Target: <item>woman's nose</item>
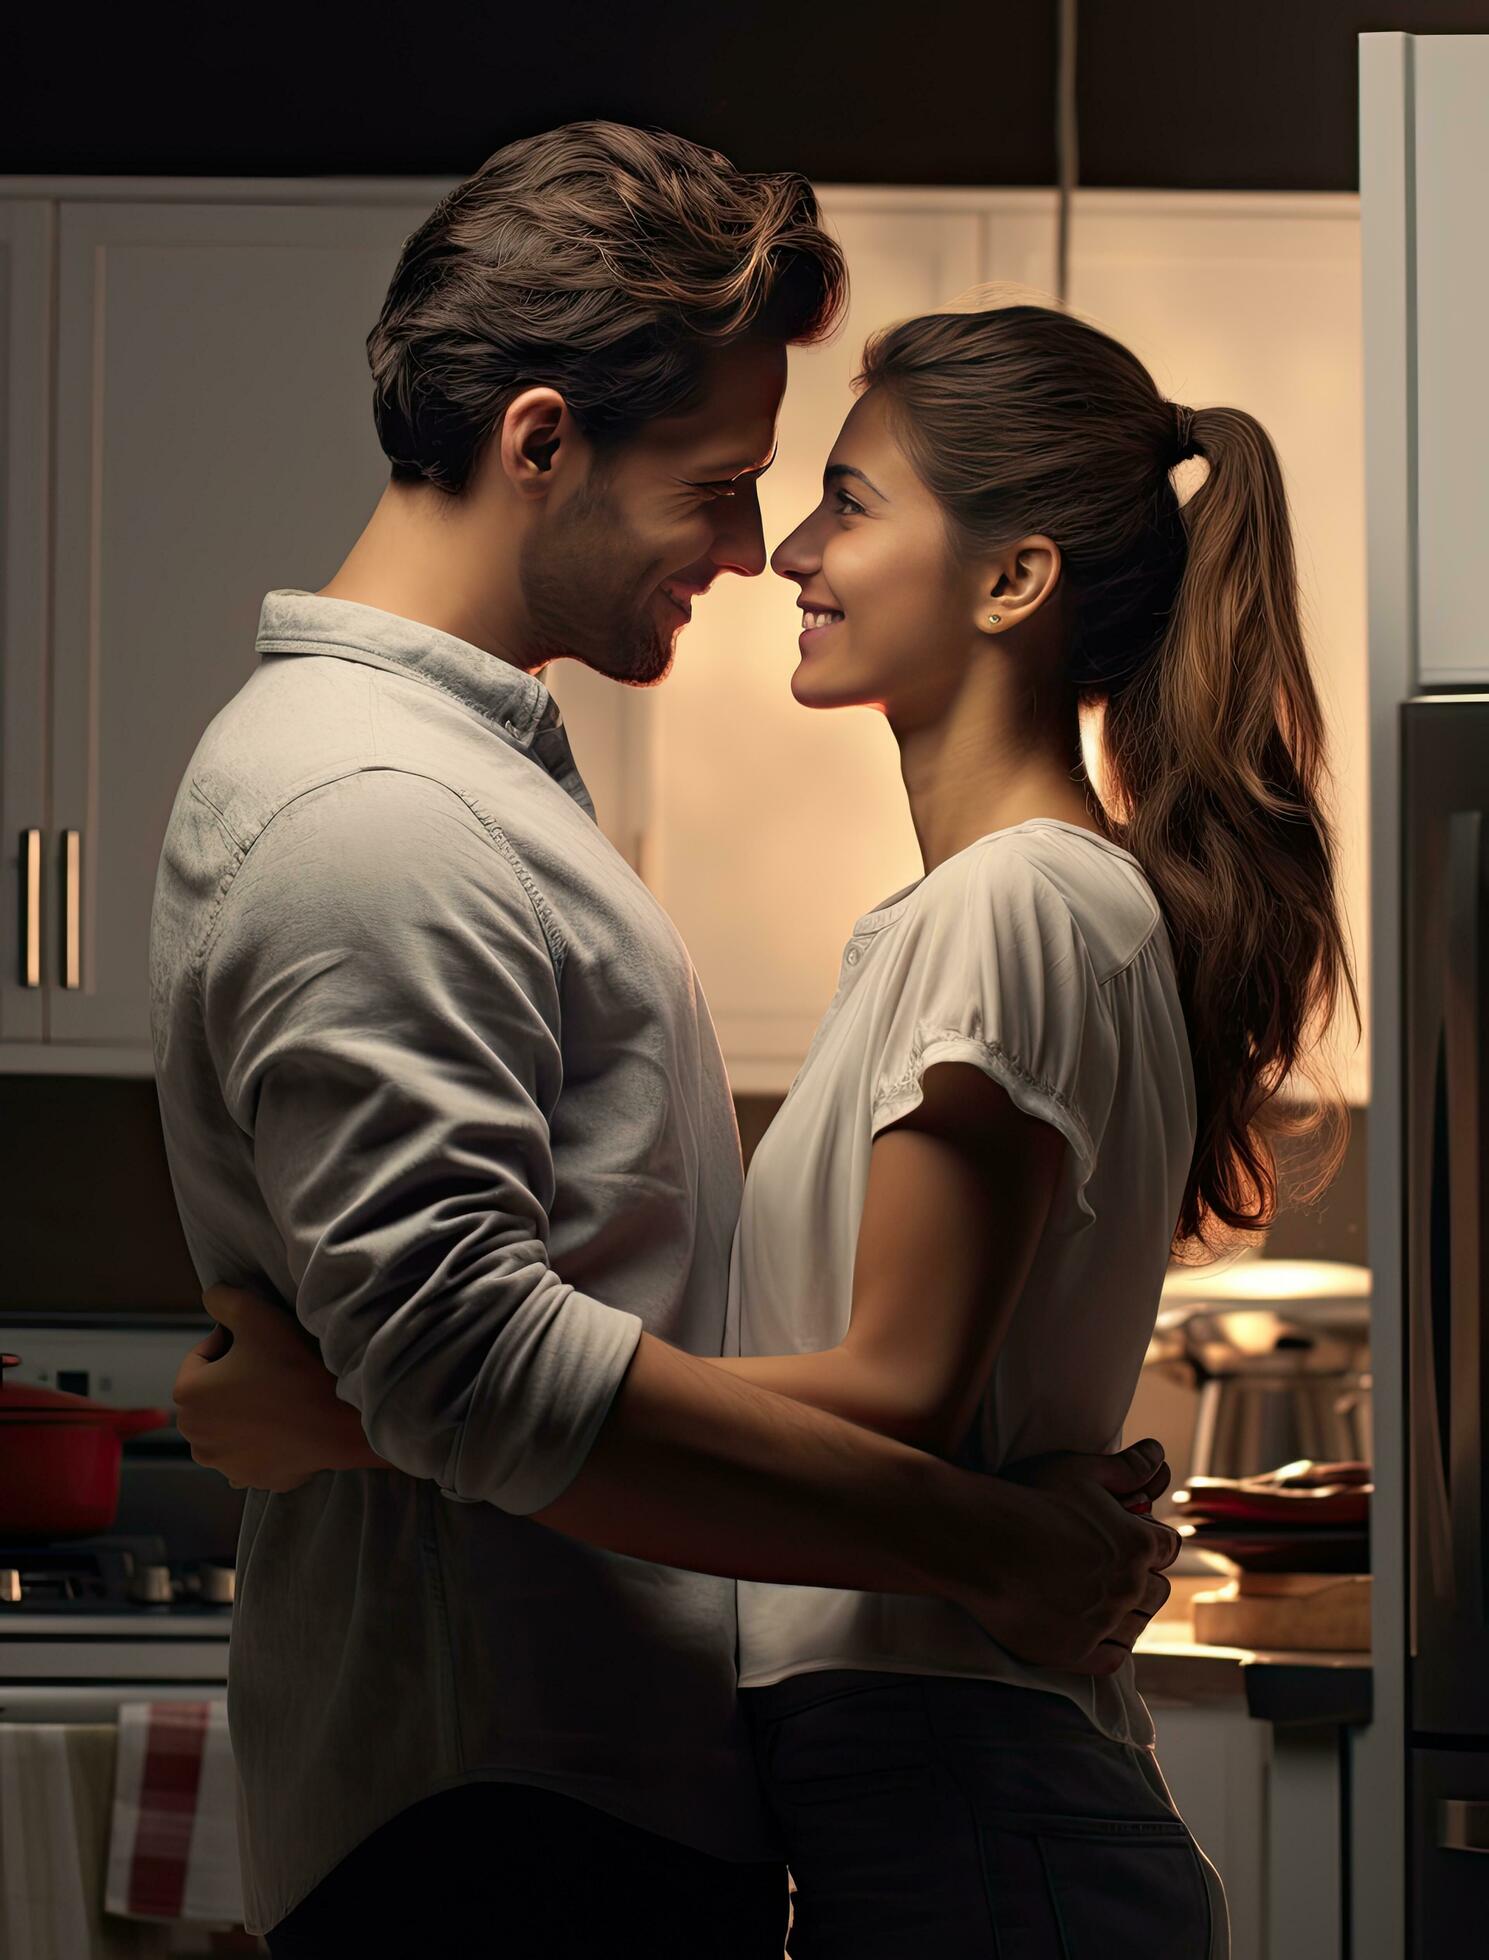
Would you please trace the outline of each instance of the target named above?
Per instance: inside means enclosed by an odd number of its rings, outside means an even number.
[[[771,568],[777,575],[788,578],[809,576],[816,568],[815,557],[807,548],[806,526],[800,526],[777,546],[770,559]]]

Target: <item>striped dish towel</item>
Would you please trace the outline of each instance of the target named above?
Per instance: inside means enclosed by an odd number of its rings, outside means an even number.
[[[203,1701],[121,1703],[118,1712],[118,1746],[105,1902],[108,1912],[137,1919],[240,1923],[243,1909],[236,1827],[236,1777],[229,1743],[225,1702]]]
[[[80,1840],[79,1809],[75,1806],[68,1725],[0,1723],[0,1952],[33,1960],[72,1960],[92,1954],[86,1847]]]

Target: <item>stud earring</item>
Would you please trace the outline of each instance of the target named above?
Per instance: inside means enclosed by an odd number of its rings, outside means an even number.
[[[1000,616],[996,614],[988,614],[989,623],[993,625],[1000,623]]]

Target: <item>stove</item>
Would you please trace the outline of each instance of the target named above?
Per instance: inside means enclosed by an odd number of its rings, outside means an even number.
[[[244,1498],[217,1473],[196,1465],[173,1426],[124,1442],[118,1512],[111,1531],[101,1536],[33,1544],[0,1544],[0,1721],[92,1722],[113,1720],[122,1700],[218,1699],[225,1696],[238,1528]],[[12,1377],[93,1395],[121,1406],[168,1406],[180,1357],[211,1327],[205,1317],[90,1314],[25,1316],[0,1313],[0,1344],[23,1357]]]
[[[232,1564],[201,1561],[170,1561],[163,1537],[131,1537],[119,1535],[58,1546],[0,1547],[0,1628],[12,1627],[11,1607],[33,1616],[61,1613],[103,1616],[134,1626],[139,1614],[172,1616],[197,1609],[230,1608],[233,1602],[235,1573]]]

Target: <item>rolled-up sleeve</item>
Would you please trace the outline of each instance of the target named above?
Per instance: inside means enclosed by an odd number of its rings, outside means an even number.
[[[548,1122],[562,1083],[560,988],[552,931],[539,916],[543,901],[496,831],[452,789],[425,776],[374,768],[319,786],[285,805],[254,840],[226,888],[198,962],[206,1036],[229,1111],[252,1145],[255,1174],[297,1287],[294,1305],[380,1456],[456,1496],[524,1514],[544,1508],[568,1486],[592,1445],[639,1340],[641,1321],[568,1287],[548,1264],[548,1224],[555,1188]]]

